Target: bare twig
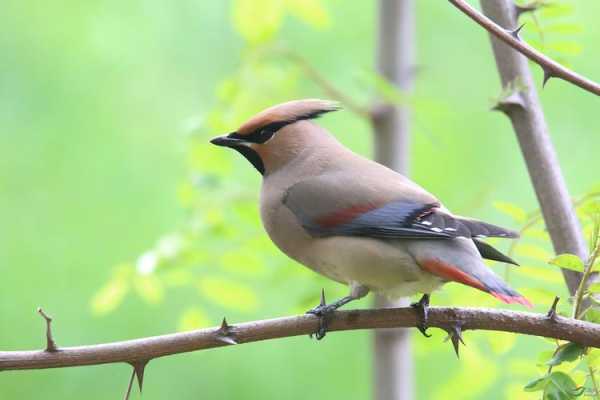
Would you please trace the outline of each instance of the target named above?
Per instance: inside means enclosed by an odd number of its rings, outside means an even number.
[[[131,377],[130,377],[128,385],[124,398],[124,400],[129,400],[129,399],[133,385],[133,382],[135,378],[136,374],[135,369],[132,369]]]
[[[52,322],[52,318],[44,312],[42,308],[38,306],[37,312],[45,319],[46,323],[46,338],[47,342],[45,350],[47,352],[54,352],[58,351],[57,346],[53,338],[51,327]]]
[[[574,72],[541,53],[534,48],[523,41],[515,34],[518,28],[512,26],[510,31],[500,26],[490,19],[479,12],[463,0],[449,0],[449,2],[493,35],[525,56],[532,61],[538,64],[544,70],[544,83],[551,78],[559,78],[569,82],[589,92],[600,96],[600,85]]]
[[[54,368],[126,362],[133,365],[160,357],[199,350],[220,347],[228,345],[219,339],[221,328],[215,327],[193,331],[96,345],[73,347],[64,347],[55,352],[39,351],[8,351],[0,352],[0,370],[17,370]],[[600,348],[600,325],[558,316],[554,322],[549,320],[545,314],[539,314],[491,309],[433,307],[429,309],[428,320],[429,326],[443,329],[449,331],[459,323],[462,330],[483,330],[502,331],[560,339],[578,343],[584,346]],[[343,311],[334,313],[327,329],[333,331],[384,328],[415,327],[420,321],[413,308],[405,308]],[[318,328],[319,318],[312,315],[297,316],[250,322],[230,326],[235,332],[237,343],[241,344],[265,340],[310,334]]]
[[[584,295],[586,292],[587,285],[592,273],[593,268],[597,258],[600,256],[600,244],[598,243],[600,228],[600,224],[596,224],[595,229],[594,238],[595,236],[595,243],[593,243],[593,250],[589,258],[585,263],[584,271],[580,282],[574,297],[575,299],[573,309],[573,318],[581,318],[584,314],[581,310],[583,303]]]

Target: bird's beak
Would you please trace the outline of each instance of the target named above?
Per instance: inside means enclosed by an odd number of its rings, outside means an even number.
[[[211,143],[218,146],[231,147],[243,145],[248,145],[248,142],[247,142],[242,139],[237,138],[228,136],[220,136],[215,138],[214,138],[209,142]]]

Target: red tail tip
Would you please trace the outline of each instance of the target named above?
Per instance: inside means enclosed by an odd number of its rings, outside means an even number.
[[[521,295],[513,296],[508,295],[495,292],[490,292],[490,294],[507,304],[520,304],[529,308],[533,308],[533,307],[532,303],[522,296]]]

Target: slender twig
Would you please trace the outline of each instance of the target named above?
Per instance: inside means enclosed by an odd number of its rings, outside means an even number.
[[[52,322],[52,318],[44,312],[42,308],[38,306],[37,312],[43,317],[46,322],[46,340],[47,342],[45,350],[47,352],[56,352],[58,349],[56,344],[53,338],[51,327]]]
[[[583,275],[575,294],[575,299],[573,309],[573,318],[581,318],[583,314],[581,311],[581,307],[583,303],[584,295],[586,291],[588,281],[592,273],[593,268],[595,263],[597,259],[600,255],[600,243],[598,243],[598,233],[600,230],[600,223],[596,223],[594,236],[595,238],[594,248],[590,256],[585,264]]]
[[[540,52],[520,39],[516,30],[512,31],[502,28],[463,0],[447,0],[470,18],[499,39],[519,52],[532,61],[538,64],[544,70],[544,83],[551,78],[559,78],[569,82],[589,92],[600,96],[600,85],[574,72],[558,63]]]
[[[129,399],[133,385],[134,380],[136,375],[135,369],[133,369],[131,375],[126,392],[124,398],[124,400],[129,400]]]
[[[233,345],[219,339],[224,335],[221,326],[193,331],[96,345],[73,347],[64,347],[55,352],[38,351],[8,351],[0,352],[0,370],[16,370],[54,368],[125,362],[131,364],[165,356],[199,350]],[[492,309],[431,307],[428,314],[428,322],[430,326],[439,328],[449,331],[459,323],[462,330],[483,330],[502,331],[560,339],[578,343],[583,346],[600,348],[600,325],[558,316],[553,321],[544,314],[539,314]],[[228,326],[229,335],[235,335],[235,342],[239,344],[309,334],[317,330],[320,318],[310,315],[297,316],[250,322]],[[420,321],[413,308],[361,310],[335,312],[327,328],[332,331],[384,328],[415,327]]]

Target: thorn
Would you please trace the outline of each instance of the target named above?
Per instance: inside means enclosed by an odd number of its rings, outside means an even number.
[[[519,41],[521,40],[520,33],[523,28],[525,25],[525,23],[524,23],[520,25],[520,26],[513,30],[508,30],[512,37]]]
[[[453,325],[447,330],[449,336],[444,340],[447,341],[450,339],[453,345],[457,358],[459,358],[459,349],[460,343],[466,345],[462,337],[462,324],[457,322]]]
[[[131,363],[132,366],[134,370],[134,373],[137,379],[140,392],[141,394],[142,392],[143,384],[145,368],[149,361],[148,360],[144,360],[142,361],[138,361]]]
[[[543,81],[543,87],[544,89],[547,83],[551,78],[555,77],[554,73],[548,69],[544,68],[543,70],[544,74]]]
[[[234,339],[232,337],[226,336],[217,336],[217,340],[218,340],[227,344],[234,345],[239,343]]]
[[[220,332],[223,334],[228,334],[230,329],[230,327],[226,320],[225,316],[222,321],[222,323],[219,329],[219,333]]]
[[[556,296],[550,309],[547,314],[547,318],[552,322],[556,322],[557,320],[557,313],[556,311],[557,305],[560,299],[560,297]]]
[[[233,345],[238,343],[235,339],[233,335],[232,329],[233,327],[228,324],[225,317],[224,317],[221,325],[216,334],[216,339],[222,342]]]
[[[58,351],[58,348],[55,341],[54,341],[51,328],[52,318],[44,312],[42,308],[38,306],[37,312],[45,319],[46,323],[46,336],[47,342],[45,350],[47,352],[54,352]]]

